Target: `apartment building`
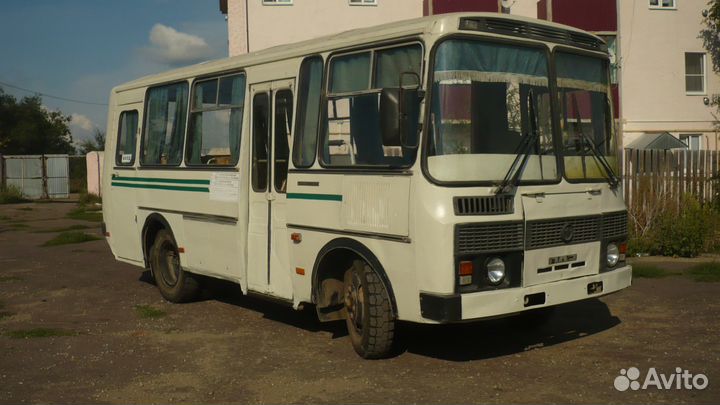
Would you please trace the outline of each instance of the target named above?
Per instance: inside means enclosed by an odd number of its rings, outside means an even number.
[[[699,37],[703,10],[707,7],[706,0],[220,0],[220,9],[227,17],[230,56],[356,28],[428,15],[462,11],[501,12],[548,20],[577,27],[600,35],[608,43],[613,63],[612,79],[615,96],[615,114],[625,145],[666,132],[681,140],[691,149],[718,149],[720,140],[714,128],[713,107],[708,105],[712,94],[720,93],[720,78],[711,71],[711,63]]]

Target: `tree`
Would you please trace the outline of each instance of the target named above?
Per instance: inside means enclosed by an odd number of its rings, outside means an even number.
[[[80,155],[85,155],[90,152],[95,151],[103,151],[105,146],[105,132],[100,130],[96,128],[94,132],[93,138],[81,141],[78,147],[78,151]]]
[[[720,75],[720,0],[712,0],[708,2],[707,14],[703,19],[703,27],[700,32],[700,36],[703,41],[703,45],[710,55],[714,72]],[[720,128],[720,95],[714,93],[711,97],[711,103],[718,110],[714,115],[716,121],[715,126]]]
[[[0,87],[0,154],[73,154],[75,150],[69,127],[70,117],[65,115],[60,111],[49,111],[42,104],[40,96],[25,97],[19,101],[13,96],[5,93]]]

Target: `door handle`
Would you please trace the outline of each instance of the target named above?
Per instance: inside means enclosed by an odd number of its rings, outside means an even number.
[[[273,201],[275,200],[275,196],[271,193],[266,193],[266,200],[269,201]]]

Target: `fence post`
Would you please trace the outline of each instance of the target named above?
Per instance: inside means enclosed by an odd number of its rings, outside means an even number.
[[[6,177],[5,160],[4,156],[0,153],[0,187],[5,189],[6,185]]]
[[[42,178],[42,199],[49,199],[48,185],[47,166],[47,159],[44,153],[41,156]]]

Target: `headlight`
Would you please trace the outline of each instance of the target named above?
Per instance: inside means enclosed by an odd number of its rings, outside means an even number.
[[[618,263],[620,254],[619,250],[616,244],[614,243],[610,243],[607,247],[607,263],[608,267],[613,267]]]
[[[491,284],[496,285],[500,284],[504,280],[505,274],[505,264],[503,260],[499,258],[493,258],[488,261],[486,266],[487,270],[487,275],[489,280]]]

